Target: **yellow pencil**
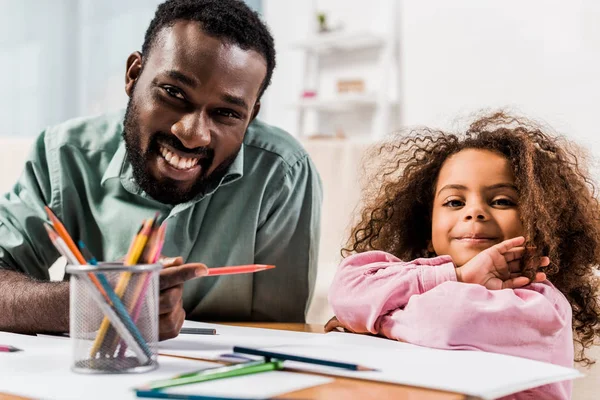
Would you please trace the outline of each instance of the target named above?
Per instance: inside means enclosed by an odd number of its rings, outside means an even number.
[[[160,230],[156,225],[160,214],[157,212],[150,228],[150,234],[149,234],[142,252],[137,261],[144,263],[150,263],[147,259],[148,254],[156,247],[156,243],[158,239],[158,234]],[[132,294],[130,298],[130,303],[128,309],[129,314],[132,315],[135,305],[144,285],[145,280],[140,277],[139,282],[134,286]],[[105,347],[108,354],[114,354],[116,348],[119,343],[119,337],[115,335],[111,335],[115,337],[106,337],[105,342],[110,343],[110,347]],[[139,244],[135,240],[129,252],[133,253],[133,248]],[[143,235],[142,231],[146,227],[145,223],[137,236]]]
[[[134,243],[130,248],[125,260],[124,265],[128,266],[135,265],[143,250],[148,239],[149,234],[153,224],[153,219],[149,219],[144,221],[143,227],[138,235],[133,239]],[[102,322],[96,338],[90,352],[90,356],[94,358],[103,343],[110,326],[110,321],[105,317]],[[122,298],[131,277],[131,272],[123,272],[120,278],[115,289],[116,295],[120,298]]]

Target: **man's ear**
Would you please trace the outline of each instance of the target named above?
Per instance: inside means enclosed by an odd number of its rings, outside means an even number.
[[[260,100],[256,102],[254,106],[250,120],[251,123],[254,119],[255,119],[258,114],[260,110],[261,105]]]
[[[129,56],[127,60],[126,69],[126,81],[125,90],[128,96],[131,97],[133,93],[133,89],[137,80],[141,74],[142,68],[142,55],[140,52],[136,51]]]

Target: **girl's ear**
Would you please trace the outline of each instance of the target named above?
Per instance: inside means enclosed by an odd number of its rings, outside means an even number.
[[[430,253],[435,254],[435,251],[431,240],[428,240],[427,243],[427,251]]]

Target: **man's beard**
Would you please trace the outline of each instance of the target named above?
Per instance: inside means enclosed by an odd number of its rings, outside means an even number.
[[[129,100],[124,119],[123,137],[125,142],[128,158],[131,164],[135,180],[142,190],[157,201],[166,204],[178,204],[187,202],[202,194],[214,188],[218,185],[237,156],[238,151],[224,161],[208,176],[207,172],[214,161],[214,150],[204,147],[193,149],[187,149],[174,135],[161,132],[155,132],[149,140],[147,151],[142,151],[137,108],[133,95]],[[200,156],[201,175],[193,185],[186,189],[180,188],[179,182],[170,178],[166,177],[159,181],[154,178],[148,165],[151,158],[160,157],[159,141],[190,154],[195,154]]]

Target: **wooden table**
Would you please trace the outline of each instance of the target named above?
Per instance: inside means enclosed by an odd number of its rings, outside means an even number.
[[[466,396],[460,394],[406,386],[340,377],[334,377],[334,382],[285,394],[276,398],[281,399],[312,399],[316,400],[327,399],[363,400],[370,399],[383,400],[387,399],[402,400],[467,400]],[[228,323],[228,325],[274,329],[318,333],[324,333],[324,328],[320,325],[295,323]],[[30,400],[23,397],[0,393],[0,400]]]
[[[327,399],[364,400],[369,399],[420,400],[463,400],[467,399],[466,395],[407,386],[355,379],[338,377],[334,377],[334,382],[277,396],[278,399],[312,399],[316,400]],[[229,325],[305,332],[324,333],[323,325],[292,323],[229,323]]]

